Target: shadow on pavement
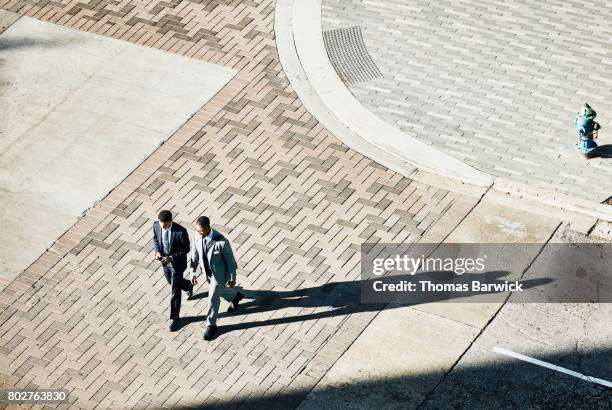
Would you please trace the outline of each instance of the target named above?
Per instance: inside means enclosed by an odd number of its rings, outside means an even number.
[[[203,292],[199,293],[193,295],[192,298],[188,299],[191,301],[196,300],[203,299],[208,297],[208,291]]]
[[[322,388],[314,391],[303,409],[421,409],[426,410],[445,409],[612,409],[612,389],[529,363],[491,353],[493,360],[484,361],[479,365],[470,366],[459,364],[446,376],[443,370],[434,369],[426,373],[419,373],[365,380],[348,380],[340,385]],[[603,348],[583,352],[565,351],[533,356],[540,360],[594,377],[610,381],[612,377],[612,348]],[[311,390],[302,388],[283,391],[273,396],[249,397],[240,401],[222,402],[206,402],[200,405],[178,407],[182,409],[293,409],[300,405]]]
[[[388,306],[399,307],[417,303],[395,303],[390,306],[388,302],[382,303],[361,303],[361,289],[366,280],[358,281],[335,282],[316,287],[304,288],[288,291],[257,290],[239,289],[249,301],[241,303],[239,309],[232,313],[220,313],[219,318],[273,311],[289,308],[332,308],[331,310],[257,321],[246,321],[242,323],[225,325],[219,324],[217,337],[233,331],[263,326],[268,326],[298,322],[363,312],[380,311]],[[440,280],[455,274],[447,272],[428,272],[419,276],[420,279],[433,279]],[[523,288],[528,289],[551,282],[552,279],[537,279],[522,280]],[[428,293],[427,303],[452,300],[447,293]],[[511,272],[503,271],[486,272],[488,278],[492,278],[499,283],[503,283],[505,278]],[[205,316],[188,317],[183,318],[183,326],[205,320]],[[414,280],[414,276],[408,275],[393,275],[394,280]],[[463,275],[464,280],[482,278],[482,274],[467,274]],[[469,296],[476,293],[464,292],[461,296]],[[193,299],[204,297],[199,295],[194,295]],[[482,294],[488,292],[478,292]]]
[[[6,51],[10,49],[22,48],[27,47],[43,47],[48,48],[61,46],[61,43],[51,40],[45,40],[24,38],[16,40],[0,37],[0,51]]]
[[[596,157],[603,158],[612,158],[612,144],[605,144],[607,145],[602,145],[598,147],[595,151],[593,155],[593,158],[598,158]]]

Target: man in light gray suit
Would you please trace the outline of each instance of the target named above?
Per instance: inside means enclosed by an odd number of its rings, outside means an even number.
[[[209,286],[207,325],[204,336],[204,340],[211,340],[215,337],[217,329],[216,321],[219,310],[221,297],[230,302],[229,313],[236,310],[240,301],[244,296],[234,288],[236,284],[236,273],[237,265],[229,241],[221,234],[211,228],[209,218],[201,215],[197,220],[193,240],[191,244],[191,265],[190,269],[192,284],[197,284],[199,276],[204,272]],[[200,272],[198,275],[198,267]]]

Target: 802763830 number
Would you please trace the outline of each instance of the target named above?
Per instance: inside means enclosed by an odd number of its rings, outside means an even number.
[[[15,403],[34,402],[41,403],[62,402],[68,399],[68,391],[59,389],[44,389],[38,390],[16,389],[12,389],[8,390],[3,390],[1,395],[0,401],[6,401],[10,403]]]

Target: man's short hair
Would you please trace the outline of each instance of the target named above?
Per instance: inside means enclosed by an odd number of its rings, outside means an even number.
[[[199,216],[196,221],[196,225],[199,225],[205,228],[210,227],[210,220],[208,217],[204,216]]]
[[[158,217],[159,221],[162,222],[171,222],[172,220],[172,213],[168,210],[163,210],[159,212]]]

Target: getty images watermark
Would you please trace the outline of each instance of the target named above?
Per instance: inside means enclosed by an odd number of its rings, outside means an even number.
[[[609,244],[371,244],[367,243],[362,246],[362,263],[361,300],[365,303],[384,303],[393,301],[405,303],[456,302],[527,302],[612,303],[612,275],[610,267],[612,248]]]

